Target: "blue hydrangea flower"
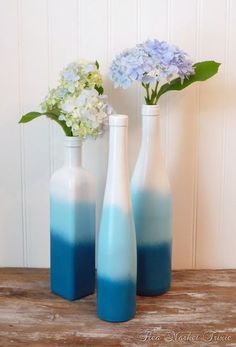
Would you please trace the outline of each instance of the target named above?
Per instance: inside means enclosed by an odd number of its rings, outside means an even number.
[[[141,44],[136,45],[133,49],[126,50],[120,54],[113,60],[109,73],[110,77],[114,83],[115,87],[121,87],[125,89],[131,86],[134,81],[138,81],[144,83],[144,84],[156,82],[170,81],[174,77],[179,77],[183,80],[193,74],[194,74],[194,69],[192,65],[192,61],[188,58],[187,54],[179,48],[164,41],[159,41],[155,39],[153,40],[148,40]]]

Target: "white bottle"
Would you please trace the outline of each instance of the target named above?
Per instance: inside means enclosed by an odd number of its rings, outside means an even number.
[[[125,115],[114,115],[109,117],[109,152],[108,169],[104,200],[100,227],[98,247],[97,278],[97,311],[98,317],[106,321],[117,322],[126,321],[130,319],[134,316],[136,308],[136,241],[131,202],[128,167],[128,152],[127,147],[128,125],[128,117]]]
[[[160,123],[160,111],[158,105],[143,105],[142,110],[142,138],[140,150],[132,179],[132,200],[136,230],[137,244],[137,257],[138,261],[137,276],[137,293],[140,295],[159,295],[167,291],[170,287],[171,275],[171,255],[172,233],[172,199],[168,177],[161,148]]]
[[[65,137],[65,161],[64,166],[53,174],[50,186],[50,228],[51,250],[50,258],[51,260],[51,291],[69,300],[74,300],[93,293],[95,288],[95,182],[93,176],[81,166],[81,158],[82,144],[80,139],[76,137]]]

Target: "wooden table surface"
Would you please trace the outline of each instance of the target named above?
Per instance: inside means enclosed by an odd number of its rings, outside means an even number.
[[[236,346],[236,270],[189,270],[173,271],[172,280],[172,289],[167,293],[159,297],[137,297],[137,314],[133,320],[123,323],[109,323],[99,320],[96,316],[95,297],[94,295],[72,302],[66,301],[50,293],[49,284],[49,271],[46,269],[0,268],[0,347],[17,346],[51,346],[152,346]]]

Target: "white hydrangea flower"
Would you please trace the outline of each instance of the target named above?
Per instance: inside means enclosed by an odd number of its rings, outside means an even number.
[[[98,92],[94,89],[84,89],[79,96],[75,97],[68,97],[61,106],[61,111],[60,120],[64,120],[68,127],[69,125],[72,129],[73,136],[79,136],[84,138],[88,135],[96,137],[101,133],[104,125],[106,124],[108,116],[111,114],[112,110],[110,106],[106,102],[106,96],[100,96]],[[83,130],[81,132],[80,126]]]
[[[88,136],[96,137],[102,133],[103,128],[107,121],[108,115],[112,114],[112,110],[106,101],[106,96],[98,95],[103,93],[102,82],[102,77],[99,70],[99,66],[97,62],[84,61],[73,62],[61,71],[58,87],[50,90],[47,96],[41,105],[43,112],[55,112],[58,116],[58,120],[65,123],[67,127],[71,128],[71,135],[84,139]]]

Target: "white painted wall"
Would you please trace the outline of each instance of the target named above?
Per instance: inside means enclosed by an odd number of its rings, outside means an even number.
[[[215,78],[201,85],[191,86],[187,91],[166,95],[161,99],[163,144],[174,196],[174,229],[173,262],[174,268],[236,268],[236,121],[235,108],[236,74],[236,1],[232,0],[37,0],[0,0],[0,164],[0,266],[49,266],[49,238],[48,187],[50,174],[63,163],[63,133],[46,119],[36,120],[24,127],[17,124],[21,114],[36,109],[50,86],[54,86],[59,69],[77,57],[96,59],[100,62],[102,72],[106,73],[112,58],[121,50],[147,38],[156,38],[168,40],[182,47],[196,60],[214,59],[222,63],[221,71]],[[130,168],[132,169],[136,159],[140,137],[140,118],[141,92],[138,85],[127,91],[114,90],[111,83],[106,80],[105,85],[107,93],[116,111],[130,115]],[[84,163],[97,176],[99,212],[102,200],[106,171],[108,134],[95,142],[89,140],[84,147]]]

